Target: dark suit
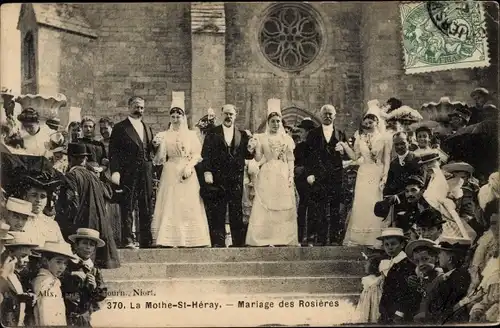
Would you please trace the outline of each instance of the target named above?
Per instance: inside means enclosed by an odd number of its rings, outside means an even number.
[[[397,311],[404,314],[403,321],[411,321],[418,309],[419,303],[421,298],[417,290],[410,287],[407,280],[411,275],[415,275],[415,270],[416,266],[407,258],[405,258],[392,266],[387,275],[384,282],[379,306],[380,316],[379,322],[383,324],[389,324],[394,321]]]
[[[7,327],[13,327],[18,326],[21,313],[21,303],[23,303],[24,308],[24,312],[22,315],[24,318],[24,324],[28,324],[29,319],[26,315],[33,312],[33,309],[30,301],[29,303],[29,298],[25,297],[24,291],[22,287],[15,284],[14,284],[9,277],[7,280],[7,290],[2,293],[3,299],[2,303],[0,305],[0,314],[1,322],[2,326]],[[14,273],[19,278],[20,278],[18,274]]]
[[[139,242],[141,247],[147,247],[151,245],[151,228],[150,230],[152,215],[152,158],[151,154],[153,150],[152,139],[152,129],[142,122],[144,129],[143,141],[140,138],[129,119],[128,118],[114,125],[110,139],[109,150],[111,173],[120,172],[120,186],[124,193],[121,203],[122,227],[123,227],[122,240],[123,244],[129,244],[135,240],[132,230],[133,222],[133,212],[136,208],[136,203],[138,203],[139,221]]]
[[[405,190],[408,178],[412,175],[417,175],[421,174],[420,169],[416,162],[414,153],[409,151],[404,160],[404,164],[403,166],[400,164],[399,157],[397,157],[391,161],[390,166],[388,173],[386,184],[383,191],[383,196],[391,195],[395,195]]]
[[[221,188],[225,193],[225,197],[216,197],[204,202],[205,204],[210,230],[212,246],[224,246],[225,242],[225,224],[226,208],[229,204],[229,216],[233,246],[245,246],[246,228],[243,222],[242,206],[243,176],[245,165],[245,159],[252,159],[254,155],[247,150],[249,137],[244,131],[234,128],[234,133],[232,141],[230,145],[226,144],[222,124],[213,128],[205,137],[202,150],[202,154],[203,160],[200,171],[205,172],[211,172],[214,180],[213,186]],[[203,174],[200,174],[200,187],[205,189],[208,187],[204,181]]]
[[[306,150],[307,156],[305,160],[305,178],[312,175],[316,178],[311,188],[309,209],[311,209],[308,219],[308,235],[309,242],[313,242],[317,238],[317,244],[326,245],[329,239],[333,242],[341,243],[343,238],[344,226],[341,221],[340,216],[340,204],[342,200],[342,196],[343,188],[342,184],[343,178],[343,168],[342,163],[343,157],[340,152],[335,151],[336,144],[340,141],[346,141],[345,134],[339,131],[334,128],[330,141],[328,143],[325,137],[321,126],[310,131],[306,140]]]
[[[299,201],[297,213],[298,221],[298,231],[299,241],[303,242],[306,235],[307,213],[308,203],[309,201],[310,187],[307,182],[304,167],[305,163],[305,159],[307,156],[307,146],[305,142],[299,142],[294,150],[295,163],[295,175],[294,180],[297,191],[299,195]]]

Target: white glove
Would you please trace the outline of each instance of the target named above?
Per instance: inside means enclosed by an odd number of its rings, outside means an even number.
[[[344,149],[343,142],[338,142],[335,147],[335,151],[340,152],[342,154],[344,153]]]
[[[120,184],[120,173],[118,172],[113,172],[111,176],[111,182],[119,186]]]
[[[253,137],[249,139],[248,146],[248,150],[249,152],[253,152],[256,148],[258,143],[258,140],[254,137]]]
[[[208,184],[213,184],[213,176],[211,172],[205,172],[204,175],[205,182]]]
[[[315,176],[313,175],[311,175],[307,177],[307,181],[311,186],[315,181]]]
[[[184,168],[182,176],[185,179],[187,179],[192,175],[193,171],[192,167],[189,165],[188,165]]]

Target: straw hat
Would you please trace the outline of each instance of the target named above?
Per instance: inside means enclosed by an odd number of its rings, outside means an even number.
[[[32,247],[34,248],[38,246],[37,242],[32,238],[31,234],[25,232],[15,231],[11,231],[10,234],[14,237],[10,239],[5,242],[5,247],[24,246],[28,247]]]
[[[14,237],[10,232],[9,234],[10,227],[11,226],[0,221],[0,240],[10,240],[14,238]]]
[[[459,238],[448,236],[442,236],[441,235],[439,244],[434,246],[435,249],[440,250],[450,251],[457,252],[465,252],[470,249],[471,244],[472,244],[470,239],[463,238]]]
[[[443,166],[442,165],[442,170],[446,171],[450,173],[457,172],[467,172],[471,174],[474,172],[474,167],[469,164],[465,162],[453,162],[455,163],[450,163]]]
[[[405,252],[410,259],[411,257],[412,259],[414,250],[418,248],[419,247],[428,247],[434,250],[437,245],[435,242],[429,239],[421,238],[421,239],[410,241],[407,245],[405,249]]]
[[[407,239],[409,238],[405,236],[403,230],[400,228],[386,228],[382,230],[381,236],[377,237],[378,240],[382,240],[389,237],[399,237],[403,239]]]
[[[29,216],[35,216],[37,215],[32,212],[32,203],[24,200],[12,197],[9,197],[6,204],[6,209],[9,211],[22,214]]]
[[[429,152],[420,154],[420,156],[418,156],[418,165],[420,165],[428,163],[436,160],[440,160],[441,158],[438,152],[433,150]]]
[[[37,248],[36,247],[35,251],[41,253],[42,255],[45,253],[49,253],[54,254],[61,255],[70,259],[76,260],[77,258],[73,253],[70,244],[69,244],[65,242],[60,242],[46,241],[43,247]]]
[[[75,243],[76,243],[78,239],[88,239],[97,242],[97,247],[102,247],[106,244],[105,243],[101,238],[100,240],[100,235],[99,231],[93,229],[85,228],[78,228],[76,234],[74,234],[69,236],[68,239]]]

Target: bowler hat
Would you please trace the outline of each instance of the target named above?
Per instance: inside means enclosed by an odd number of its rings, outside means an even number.
[[[412,258],[415,250],[416,249],[420,247],[427,247],[431,249],[435,249],[435,247],[437,244],[433,241],[429,239],[421,238],[421,239],[410,241],[405,248],[405,252],[409,258]]]
[[[69,235],[68,239],[73,242],[76,243],[78,239],[87,239],[95,241],[97,243],[97,247],[103,247],[105,244],[104,240],[100,239],[100,235],[99,231],[93,229],[87,228],[78,228],[76,234]]]
[[[461,106],[455,109],[452,113],[448,114],[449,117],[457,116],[463,119],[467,122],[469,121],[472,114],[466,105],[465,106]]]
[[[306,117],[301,121],[297,127],[300,128],[302,128],[308,131],[314,129],[316,126],[312,119],[308,117]]]
[[[442,220],[442,215],[439,211],[432,208],[428,208],[423,211],[417,216],[416,221],[416,225],[420,227],[425,227],[429,228],[431,227],[440,226],[446,222],[446,221]]]
[[[382,240],[389,237],[399,237],[403,239],[408,239],[408,237],[406,236],[401,228],[396,228],[390,227],[392,228],[387,228],[383,229],[381,235],[378,237],[377,238],[378,240]]]
[[[435,249],[448,251],[459,252],[465,252],[470,249],[471,244],[471,240],[469,239],[452,237],[450,236],[442,236],[441,235],[439,244],[434,246]]]
[[[90,155],[87,150],[87,148],[85,144],[79,143],[69,143],[67,148],[67,152],[68,156],[74,156],[72,157],[81,156],[86,156]]]

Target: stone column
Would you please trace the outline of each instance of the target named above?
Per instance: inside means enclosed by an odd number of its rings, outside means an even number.
[[[204,3],[194,2],[191,5],[191,21],[192,53],[191,102],[192,106],[191,111],[191,127],[204,115],[209,107],[214,108],[216,115],[220,118],[220,109],[225,102],[225,26],[224,3],[220,2],[208,2]]]

